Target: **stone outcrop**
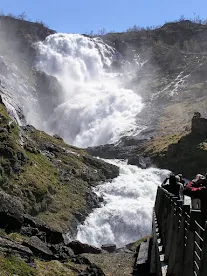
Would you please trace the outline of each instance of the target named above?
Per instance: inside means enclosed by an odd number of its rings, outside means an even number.
[[[48,246],[37,237],[36,236],[32,236],[29,240],[28,242],[25,242],[22,244],[28,247],[32,250],[33,254],[37,256],[46,260],[52,260],[50,259],[54,258],[52,251],[48,248]]]
[[[89,147],[86,149],[89,154],[103,158],[110,159],[126,159],[128,160],[128,164],[132,165],[136,165],[144,169],[150,166],[151,162],[149,158],[144,157],[142,153],[143,145],[149,140],[147,139],[142,139],[134,137],[123,137],[119,142],[118,144],[114,145],[115,144],[110,144],[102,145],[94,147]]]
[[[69,243],[68,246],[69,247],[73,250],[75,254],[89,253],[96,254],[100,254],[102,252],[100,248],[97,248],[93,246],[79,242],[80,241],[73,241]]]
[[[207,138],[207,120],[206,118],[202,118],[200,113],[199,112],[195,112],[193,118],[192,117],[191,131],[192,135],[196,135],[201,137],[205,139]]]
[[[23,221],[23,207],[21,203],[18,199],[18,198],[13,197],[6,193],[0,190],[0,228],[4,228],[7,232],[15,231],[19,231],[22,225]]]

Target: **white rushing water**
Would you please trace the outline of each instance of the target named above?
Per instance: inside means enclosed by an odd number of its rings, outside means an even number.
[[[136,115],[141,111],[143,104],[140,96],[132,90],[125,88],[125,80],[135,74],[137,69],[143,65],[137,56],[133,65],[128,63],[126,72],[115,73],[111,68],[111,64],[117,55],[116,50],[103,43],[100,39],[92,39],[84,36],[72,34],[56,34],[47,37],[45,41],[37,43],[37,50],[40,54],[36,65],[39,70],[57,78],[61,89],[49,89],[51,95],[47,95],[48,91],[42,91],[38,86],[30,68],[24,60],[16,59],[16,64],[7,54],[0,57],[8,67],[8,74],[1,77],[2,85],[8,88],[3,97],[12,118],[17,120],[20,125],[15,103],[21,107],[28,123],[51,134],[58,134],[63,137],[66,142],[77,146],[84,147],[117,142],[122,135],[138,133],[143,127],[136,124]],[[98,246],[108,243],[114,243],[119,247],[136,240],[142,236],[150,233],[152,209],[157,187],[168,171],[153,168],[144,170],[119,161],[110,161],[120,167],[120,175],[112,181],[99,186],[94,190],[99,194],[103,195],[104,201],[101,208],[96,209],[86,220],[84,224],[79,226],[77,238],[81,241]]]
[[[114,160],[109,162],[120,166],[120,175],[112,181],[101,185],[95,188],[95,192],[99,195],[103,195],[104,202],[100,208],[94,210],[94,212],[89,215],[84,224],[79,226],[78,229],[77,239],[83,242],[91,244],[100,247],[102,244],[113,243],[120,247],[137,240],[143,236],[151,233],[152,213],[157,187],[170,172],[166,170],[161,170],[156,168],[142,169],[135,166],[129,165],[124,162]]]
[[[84,147],[116,142],[125,133],[129,131],[135,131],[140,128],[136,126],[135,116],[140,112],[143,106],[140,96],[133,91],[125,88],[122,79],[122,74],[114,73],[109,69],[117,50],[105,44],[99,39],[93,39],[77,34],[55,34],[47,37],[45,41],[38,44],[39,56],[37,67],[41,70],[57,78],[63,87],[63,91],[60,91],[59,98],[61,102],[55,109],[48,119],[44,124],[43,129],[52,134],[57,133],[66,141],[71,144]]]

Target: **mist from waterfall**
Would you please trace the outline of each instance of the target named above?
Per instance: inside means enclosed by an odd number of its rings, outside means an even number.
[[[47,37],[45,41],[38,43],[38,47],[39,55],[37,64],[37,68],[57,78],[63,88],[59,93],[60,104],[55,107],[54,111],[44,123],[43,129],[52,134],[58,133],[67,142],[74,145],[82,147],[92,146],[109,143],[113,143],[119,140],[120,136],[129,132],[135,132],[141,130],[136,124],[136,116],[141,110],[143,106],[140,96],[130,89],[126,89],[122,80],[123,74],[113,73],[110,67],[116,55],[116,50],[102,42],[99,38],[93,39],[82,35],[74,34],[55,34]]]

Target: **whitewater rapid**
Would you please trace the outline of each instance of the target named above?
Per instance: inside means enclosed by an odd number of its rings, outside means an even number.
[[[79,225],[78,230],[77,239],[82,242],[91,244],[99,247],[104,244],[112,243],[117,245],[117,247],[121,247],[131,242],[135,241],[144,236],[151,233],[152,211],[156,194],[157,188],[161,184],[165,177],[169,174],[169,170],[162,170],[155,168],[142,169],[132,165],[127,165],[126,161],[110,160],[109,162],[120,167],[120,175],[111,182],[105,183],[95,188],[94,190],[99,196],[103,196],[104,202],[101,207],[94,210],[87,218],[83,225]]]
[[[111,69],[111,65],[116,55],[116,50],[104,43],[101,39],[95,38],[93,39],[82,35],[74,34],[55,34],[47,37],[45,41],[38,43],[38,48],[39,56],[37,64],[37,68],[42,71],[57,78],[63,89],[59,93],[60,104],[55,107],[53,112],[44,123],[43,128],[49,133],[53,134],[57,133],[67,142],[77,146],[84,147],[117,142],[121,136],[129,132],[134,133],[141,130],[136,124],[136,115],[141,111],[143,104],[140,96],[131,89],[126,89],[123,80],[123,73],[114,73]]]

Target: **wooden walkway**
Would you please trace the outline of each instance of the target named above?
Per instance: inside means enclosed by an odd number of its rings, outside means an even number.
[[[169,276],[207,276],[207,221],[204,226],[201,221],[201,214],[200,210],[191,210],[189,205],[185,204],[180,200],[162,188],[158,187],[155,205],[153,212],[152,233],[152,244],[150,270],[151,274],[160,276],[164,275]]]

